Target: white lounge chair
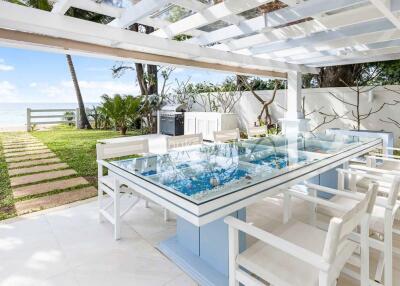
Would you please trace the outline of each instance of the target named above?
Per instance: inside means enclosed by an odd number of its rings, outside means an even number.
[[[238,128],[230,130],[214,131],[213,136],[214,134],[214,142],[218,142],[223,143],[231,141],[240,141],[240,132]]]
[[[385,286],[392,286],[392,269],[393,251],[400,253],[399,249],[393,249],[392,234],[396,233],[400,234],[398,230],[393,229],[393,224],[396,213],[400,205],[397,199],[400,189],[400,177],[396,176],[388,176],[384,177],[356,170],[350,170],[338,169],[338,190],[307,183],[305,185],[309,193],[313,197],[312,199],[305,197],[307,195],[297,193],[294,188],[285,195],[292,195],[313,202],[321,200],[315,197],[317,191],[333,194],[332,198],[319,205],[317,209],[318,213],[332,217],[338,216],[352,208],[364,197],[365,189],[360,192],[356,184],[357,181],[364,180],[363,185],[367,182],[377,181],[380,184],[377,190],[378,196],[376,202],[371,214],[370,225],[371,234],[370,239],[370,246],[380,252],[380,255],[375,274],[375,281],[382,282],[383,271],[385,268]],[[349,178],[349,190],[345,190],[345,183],[347,175]],[[356,278],[357,276],[353,271],[345,270],[348,274]],[[315,212],[310,215],[314,216],[311,221],[316,221]],[[311,209],[315,210],[315,205]],[[375,234],[379,234],[378,238]]]
[[[355,250],[358,248],[358,244],[348,239],[348,236],[357,226],[361,225],[361,266],[362,286],[369,286],[369,249],[368,242],[369,218],[376,196],[377,184],[373,183],[364,197],[355,207],[341,217],[332,218],[327,232],[307,224],[292,220],[277,228],[272,234],[232,217],[228,217],[224,220],[229,226],[229,286],[239,285],[239,282],[245,285],[264,285],[258,278],[262,279],[273,285],[283,285],[287,286],[310,285],[329,286],[334,285],[342,269]],[[239,254],[239,230],[260,240],[243,252]]]
[[[114,225],[114,236],[116,240],[120,238],[120,228],[121,218],[140,201],[141,197],[136,194],[134,190],[123,186],[117,186],[115,182],[115,178],[112,173],[108,172],[102,164],[98,161],[98,196],[99,218],[100,221],[107,220]],[[149,153],[149,147],[148,140],[137,140],[133,141],[116,143],[109,143],[103,144],[99,143],[96,145],[97,155],[97,160],[103,160],[133,155],[145,155]],[[123,210],[120,209],[120,200],[123,195],[127,195],[131,196],[131,203]],[[104,192],[108,195],[111,201],[106,204],[103,204]],[[168,221],[168,212],[164,208],[164,220]],[[107,210],[113,207],[112,214]],[[146,207],[148,207],[148,201],[145,200]]]
[[[194,134],[190,135],[186,135],[174,136],[167,137],[167,150],[169,150],[184,147],[196,145],[199,145],[203,143],[203,138],[202,134]]]

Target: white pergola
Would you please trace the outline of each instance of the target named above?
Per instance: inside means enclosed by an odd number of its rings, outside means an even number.
[[[318,67],[325,66],[400,59],[400,0],[279,0],[286,7],[266,13],[260,12],[260,6],[267,4],[272,0],[227,0],[223,1],[197,0],[57,0],[51,12],[25,7],[0,0],[0,45],[44,50],[65,53],[105,57],[151,63],[208,69],[235,73],[288,79],[288,115],[294,116],[299,109],[301,85],[301,73],[318,73]],[[64,15],[72,7],[109,16],[113,18],[108,24],[100,24],[71,17]],[[173,23],[161,15],[176,6],[186,13]],[[149,35],[126,29],[134,23],[138,23],[154,27],[155,31]],[[178,35],[187,35],[189,39],[180,42],[173,38]]]

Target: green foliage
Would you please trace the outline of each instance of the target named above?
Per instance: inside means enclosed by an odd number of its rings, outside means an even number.
[[[66,162],[71,168],[77,171],[78,175],[84,177],[92,184],[96,186],[97,182],[96,144],[98,140],[122,136],[118,132],[107,130],[83,130],[65,125],[60,125],[49,131],[42,131],[32,132],[32,135],[39,139],[53,151],[60,158],[62,162]],[[139,133],[130,131],[126,134],[132,136]]]
[[[16,215],[16,210],[15,212],[14,204],[10,182],[7,169],[7,165],[3,153],[3,148],[0,143],[0,220],[6,219],[12,217]]]
[[[102,96],[102,101],[101,105],[98,110],[112,120],[116,128],[120,130],[122,135],[125,135],[129,125],[132,124],[139,115],[139,113],[141,106],[141,98],[128,95],[124,95],[122,96],[118,94],[114,95],[114,97],[111,97],[106,94]]]

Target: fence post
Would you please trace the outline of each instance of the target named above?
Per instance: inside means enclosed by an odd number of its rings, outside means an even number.
[[[27,108],[27,132],[30,132],[31,130],[31,108]]]
[[[79,128],[80,116],[79,108],[76,108],[75,115],[75,122],[77,130]]]

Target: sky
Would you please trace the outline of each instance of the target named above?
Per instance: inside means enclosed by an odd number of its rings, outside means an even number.
[[[75,93],[66,61],[65,55],[61,54],[10,48],[0,47],[0,103],[32,102],[41,103],[55,103],[66,102],[71,103],[76,101]],[[104,94],[112,95],[116,93],[138,95],[139,93],[139,87],[136,80],[136,75],[134,71],[130,71],[126,73],[120,78],[114,79],[110,69],[116,62],[113,60],[90,57],[73,56],[74,63],[83,98],[85,102],[95,103],[100,101],[100,96]],[[175,84],[175,77],[180,81],[187,80],[189,77],[192,82],[210,81],[214,83],[222,82],[229,74],[197,69],[193,69],[175,68],[169,81],[170,85],[169,90],[172,91]]]

